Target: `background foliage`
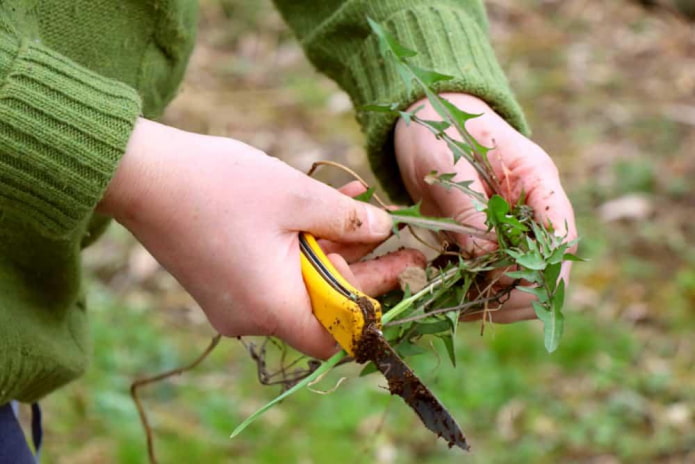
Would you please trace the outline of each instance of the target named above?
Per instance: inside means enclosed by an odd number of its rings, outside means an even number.
[[[417,462],[524,463],[695,462],[695,220],[695,155],[695,29],[671,17],[648,12],[625,0],[608,2],[579,0],[488,0],[494,45],[535,131],[534,138],[557,160],[574,203],[583,238],[579,253],[592,261],[576,266],[569,292],[565,338],[556,353],[545,352],[538,322],[488,327],[481,338],[478,323],[458,327],[458,367],[451,368],[442,350],[413,358],[410,362],[457,418],[474,447],[465,461],[419,426],[412,412],[388,395],[380,376],[355,379],[353,367],[336,373],[352,377],[328,398],[304,390],[268,413],[233,441],[227,436],[243,418],[277,394],[277,389],[257,385],[255,367],[236,340],[225,340],[202,367],[175,380],[147,388],[145,398],[155,429],[161,462],[320,463],[335,462],[413,463]],[[44,463],[145,463],[145,440],[127,388],[134,378],[183,364],[197,355],[212,336],[199,309],[126,232],[116,226],[88,254],[94,358],[88,376],[44,400],[47,435]],[[268,1],[203,0],[199,42],[183,90],[166,115],[167,122],[183,128],[239,138],[306,170],[316,159],[333,159],[355,167],[369,178],[360,137],[346,96],[312,70]],[[329,389],[337,379],[327,379],[320,388]]]

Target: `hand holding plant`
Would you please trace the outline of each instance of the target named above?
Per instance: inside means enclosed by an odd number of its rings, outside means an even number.
[[[483,146],[493,148],[487,154],[491,169],[499,183],[501,196],[510,204],[526,203],[533,211],[533,219],[540,224],[551,224],[556,234],[571,242],[577,238],[572,207],[561,185],[557,169],[549,156],[537,145],[519,133],[480,99],[467,94],[445,94],[441,96],[467,113],[481,115],[466,122],[466,130]],[[409,193],[415,202],[421,202],[421,212],[427,215],[454,218],[457,222],[486,230],[486,214],[476,204],[476,200],[470,193],[458,188],[449,188],[440,182],[433,182],[432,172],[456,174],[446,182],[470,182],[469,189],[480,194],[486,202],[493,193],[470,162],[462,158],[455,163],[450,149],[445,141],[437,137],[423,125],[408,123],[401,117],[395,131],[395,150],[402,177]],[[490,318],[497,322],[508,322],[536,318],[532,305],[533,295],[514,290],[499,311],[490,311]],[[497,243],[469,235],[457,234],[453,237],[461,250],[472,256],[479,256],[497,247]],[[409,112],[420,108],[416,115],[426,121],[441,119],[428,100],[424,99],[411,106]],[[566,260],[559,276],[567,282],[571,262]],[[446,130],[451,137],[459,139],[453,126]],[[502,279],[503,283],[509,284],[509,279]]]

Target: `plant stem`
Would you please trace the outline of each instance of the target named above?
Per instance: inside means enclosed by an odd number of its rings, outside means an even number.
[[[309,376],[305,378],[294,386],[269,402],[255,412],[245,420],[238,426],[235,429],[229,437],[233,439],[260,416],[280,401],[308,385],[318,378],[326,373],[338,364],[346,355],[346,351],[342,351],[332,356],[331,358],[321,364],[321,366]]]
[[[382,317],[382,324],[387,324],[410,307],[412,303],[433,290],[438,285],[457,273],[460,270],[456,268],[452,268],[431,281],[428,285],[418,292],[404,299],[387,312]]]

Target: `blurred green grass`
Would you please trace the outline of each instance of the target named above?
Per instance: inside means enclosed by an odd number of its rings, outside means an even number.
[[[557,160],[576,209],[582,238],[580,253],[590,261],[574,266],[565,335],[559,351],[550,355],[543,350],[539,324],[534,322],[504,326],[486,326],[483,337],[477,324],[462,325],[457,335],[458,367],[452,368],[438,347],[409,361],[460,422],[474,449],[469,456],[448,448],[420,426],[414,414],[383,388],[385,382],[375,375],[357,379],[355,367],[342,368],[316,388],[330,390],[342,375],[349,379],[329,396],[305,390],[280,404],[234,440],[227,438],[236,425],[279,391],[258,384],[254,365],[237,340],[225,340],[197,370],[142,390],[154,429],[160,462],[321,463],[418,463],[695,462],[695,308],[695,189],[694,126],[670,116],[675,105],[695,107],[695,40],[691,29],[620,2],[497,0],[488,2],[494,45],[535,130],[535,139]],[[44,400],[47,434],[44,463],[146,463],[145,438],[128,389],[133,379],[183,365],[203,351],[211,334],[198,310],[171,278],[153,264],[123,229],[115,226],[87,255],[94,356],[88,375]],[[315,160],[328,158],[354,166],[369,178],[358,130],[342,93],[312,70],[268,2],[252,3],[241,0],[204,0],[199,43],[183,90],[164,118],[178,127],[240,138],[305,170]],[[618,208],[619,219],[606,219],[606,205],[637,193],[647,209]],[[326,172],[325,179],[336,184],[341,180]]]

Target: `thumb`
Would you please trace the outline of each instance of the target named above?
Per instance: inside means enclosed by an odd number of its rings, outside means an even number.
[[[339,242],[366,243],[379,242],[384,240],[390,236],[393,225],[392,217],[381,209],[372,205],[352,199],[327,185],[312,179],[311,188],[307,194],[309,201],[304,200],[290,221],[290,226],[293,230],[310,232],[318,237]]]

